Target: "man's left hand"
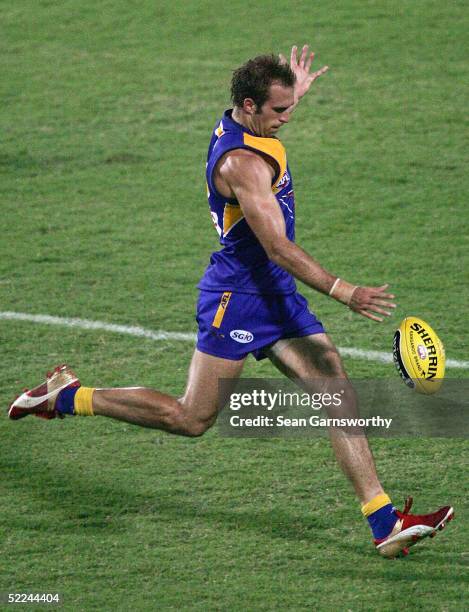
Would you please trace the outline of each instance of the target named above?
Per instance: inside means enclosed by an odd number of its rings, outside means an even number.
[[[391,315],[390,309],[394,309],[397,305],[391,301],[395,298],[395,295],[385,292],[390,285],[386,284],[379,287],[364,287],[358,286],[353,292],[348,305],[354,311],[366,317],[378,322],[382,322],[383,318]],[[384,316],[378,316],[372,313],[377,313]]]
[[[314,52],[309,52],[309,46],[304,44],[298,61],[298,49],[296,45],[292,47],[290,59],[290,66],[296,77],[295,90],[295,94],[296,102],[306,94],[313,82],[325,73],[329,67],[325,66],[314,72],[310,73],[311,65],[315,56]],[[280,56],[281,62],[288,63],[285,57],[281,53]]]

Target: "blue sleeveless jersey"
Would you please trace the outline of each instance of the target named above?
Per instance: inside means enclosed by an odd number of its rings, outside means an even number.
[[[214,185],[213,172],[218,161],[226,152],[236,149],[247,149],[259,153],[272,159],[277,169],[272,184],[272,189],[284,217],[287,237],[294,242],[295,211],[293,185],[283,145],[277,138],[265,138],[257,136],[232,119],[230,109],[217,124],[213,132],[208,151],[206,174],[209,206],[213,222],[220,237],[221,250],[214,253],[197,288],[208,291],[231,291],[254,294],[289,294],[296,290],[294,278],[288,272],[269,260],[265,251],[246,221],[238,202],[234,199],[227,198],[218,193]]]

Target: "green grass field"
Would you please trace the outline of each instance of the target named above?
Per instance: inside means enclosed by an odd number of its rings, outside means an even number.
[[[338,345],[390,352],[393,332],[401,318],[412,313],[430,321],[442,336],[449,359],[467,360],[468,213],[467,116],[469,69],[467,62],[467,7],[465,2],[343,0],[339,2],[198,2],[5,0],[1,3],[0,156],[0,311],[72,317],[171,331],[194,332],[195,286],[217,241],[205,201],[204,163],[211,128],[229,102],[228,87],[232,69],[256,54],[273,51],[288,54],[291,45],[309,42],[318,53],[317,65],[329,64],[330,72],[319,80],[280,135],[288,150],[297,196],[298,242],[334,273],[361,284],[391,283],[400,305],[393,319],[378,326],[309,289],[302,288]],[[50,423],[31,418],[15,423],[0,418],[0,591],[61,592],[66,610],[412,610],[463,610],[467,605],[467,441],[458,438],[371,440],[381,479],[398,507],[407,494],[414,494],[417,513],[451,502],[458,518],[441,536],[414,549],[406,560],[387,562],[377,557],[353,493],[337,467],[327,440],[225,439],[215,429],[194,441],[103,419],[70,419]],[[158,342],[96,330],[82,330],[0,319],[1,358],[0,399],[4,409],[20,389],[37,383],[48,368],[65,361],[74,366],[85,384],[100,386],[146,385],[180,394],[193,348],[190,342]],[[393,366],[345,358],[348,373],[356,378],[397,377]],[[249,360],[244,373],[255,378],[275,375],[269,363]],[[468,369],[448,369],[448,378],[468,378]]]

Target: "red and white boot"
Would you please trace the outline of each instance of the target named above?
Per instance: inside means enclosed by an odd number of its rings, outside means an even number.
[[[387,558],[394,558],[400,555],[407,555],[409,547],[417,543],[428,536],[434,537],[438,531],[443,529],[450,520],[454,519],[454,509],[450,506],[446,506],[442,507],[433,513],[424,515],[414,515],[409,513],[413,501],[412,497],[408,497],[406,501],[403,512],[395,510],[398,519],[390,534],[384,539],[374,541],[376,547],[380,554]]]
[[[80,386],[80,382],[78,378],[70,368],[65,364],[55,368],[52,372],[47,374],[46,380],[32,390],[27,390],[21,395],[16,398],[9,408],[8,415],[10,419],[17,420],[25,417],[31,414],[46,419],[52,419],[58,417],[64,418],[55,408],[56,399],[60,391],[69,387],[76,387]]]

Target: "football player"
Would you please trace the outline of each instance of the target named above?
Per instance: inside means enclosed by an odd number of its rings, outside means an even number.
[[[138,387],[108,389],[82,386],[69,366],[60,366],[39,386],[15,399],[9,410],[10,419],[19,419],[31,414],[48,419],[66,415],[103,416],[186,436],[200,436],[213,425],[231,389],[226,389],[225,397],[219,397],[218,379],[238,380],[249,353],[257,359],[269,358],[278,370],[310,391],[330,389],[339,379],[347,397],[340,414],[356,414],[356,400],[337,350],[321,323],[309,309],[306,299],[297,291],[296,279],[340,302],[360,315],[377,322],[390,315],[395,305],[387,284],[375,287],[355,285],[332,274],[295,242],[295,201],[292,177],[285,150],[276,134],[288,123],[297,104],[329,67],[311,71],[314,56],[305,44],[299,55],[296,47],[292,47],[290,63],[282,56],[260,56],[248,61],[234,72],[231,85],[233,108],[226,111],[213,130],[208,151],[206,175],[210,211],[222,248],[213,254],[198,287],[200,291],[197,307],[198,337],[189,371],[185,395],[176,398],[154,389]],[[453,517],[453,509],[448,505],[429,515],[410,515],[411,497],[402,512],[395,509],[378,479],[372,454],[365,435],[349,435],[341,429],[331,428],[330,439],[339,464],[351,482],[371,528],[376,547],[383,556],[392,557],[406,553],[409,546],[426,536],[432,536]]]

